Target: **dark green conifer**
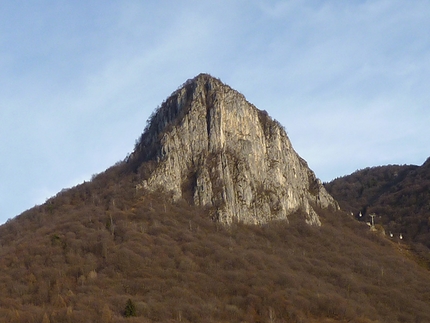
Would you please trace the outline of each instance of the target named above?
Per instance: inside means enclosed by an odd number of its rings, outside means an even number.
[[[124,316],[127,317],[132,317],[136,316],[136,309],[134,304],[131,299],[128,299],[124,312]]]

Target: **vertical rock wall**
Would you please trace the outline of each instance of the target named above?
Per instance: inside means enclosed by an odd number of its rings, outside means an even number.
[[[312,207],[316,205],[323,208],[338,206],[303,160],[295,152],[282,126],[270,118],[265,111],[260,111],[248,102],[241,94],[208,75],[202,74],[186,83],[168,98],[153,116],[136,149],[133,158],[140,158],[143,162],[151,159],[157,161],[155,169],[145,181],[144,186],[151,190],[160,188],[165,191],[172,192],[174,200],[181,198],[186,190],[190,190],[195,204],[213,206],[215,210],[215,216],[220,222],[229,223],[235,220],[247,223],[263,223],[276,219],[287,219],[288,215],[300,208],[307,214],[306,219],[308,224],[320,225],[320,219]]]

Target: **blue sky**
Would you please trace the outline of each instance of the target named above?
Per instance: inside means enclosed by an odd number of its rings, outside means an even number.
[[[247,0],[193,1],[59,1],[0,1],[0,224],[61,191],[89,179],[92,174],[101,172],[131,152],[152,111],[186,80],[202,72],[210,73],[245,95],[248,100],[284,125],[295,149],[324,182],[365,167],[389,164],[422,164],[430,154],[430,18],[430,1],[377,0],[373,1],[290,1]]]

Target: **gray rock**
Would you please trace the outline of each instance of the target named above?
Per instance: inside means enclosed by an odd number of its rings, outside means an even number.
[[[248,102],[243,95],[216,79],[206,74],[202,74],[189,80],[169,97],[152,115],[131,159],[140,163],[153,163],[153,170],[146,177],[143,186],[150,190],[161,189],[172,194],[174,201],[182,198],[186,193],[192,195],[192,202],[198,205],[211,206],[214,211],[213,217],[226,224],[236,221],[255,224],[265,223],[272,220],[288,219],[288,215],[300,209],[306,213],[306,222],[313,225],[321,225],[320,220],[314,208],[338,208],[337,202],[330,196],[303,159],[295,152],[284,129],[278,122],[271,119],[265,111],[261,111]]]

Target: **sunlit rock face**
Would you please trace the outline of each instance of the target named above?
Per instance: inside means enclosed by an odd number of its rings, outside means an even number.
[[[304,160],[295,152],[284,129],[278,122],[271,119],[265,111],[261,111],[248,102],[243,95],[216,79],[206,74],[202,74],[189,80],[169,97],[153,114],[131,158],[143,163],[151,162],[154,166],[152,171],[143,182],[142,186],[150,190],[161,189],[172,194],[174,200],[187,196],[197,205],[212,206],[213,218],[228,224],[234,221],[257,224],[265,223],[272,220],[288,219],[288,215],[300,209],[306,213],[306,222],[313,225],[321,225],[320,219],[313,208],[338,208],[337,204],[328,193]]]

